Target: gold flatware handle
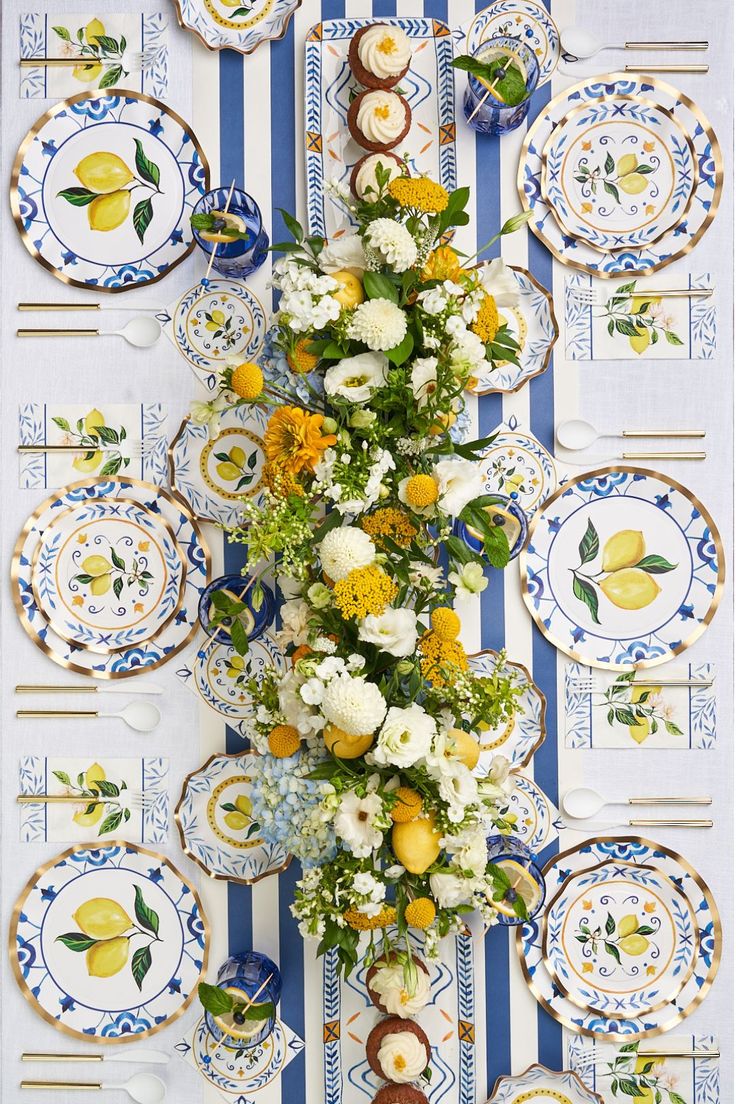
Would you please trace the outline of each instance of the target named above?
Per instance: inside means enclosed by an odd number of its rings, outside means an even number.
[[[81,1062],[103,1062],[103,1055],[99,1054],[84,1054],[80,1053],[74,1054],[62,1053],[30,1052],[25,1052],[21,1054],[21,1061],[28,1062],[41,1062],[58,1061]]]
[[[100,336],[100,330],[88,328],[70,329],[21,328],[16,330],[16,336],[20,338],[39,337],[53,337],[58,336],[77,337]]]
[[[646,74],[667,73],[698,74],[702,75],[709,73],[709,66],[706,64],[655,64],[651,65],[626,65],[624,71],[630,73],[642,73]]]
[[[714,293],[714,288],[700,288],[674,289],[651,289],[651,295],[660,298],[710,298]],[[627,298],[632,298],[637,297],[637,293],[633,293]]]
[[[22,311],[92,311],[101,309],[101,305],[99,302],[71,303],[46,303],[22,302],[17,304],[17,310]]]
[[[32,1089],[55,1090],[65,1089],[101,1091],[102,1087],[102,1083],[96,1082],[77,1082],[55,1081],[29,1080],[20,1081],[20,1089]]]
[[[60,804],[71,803],[89,805],[105,804],[107,799],[100,797],[96,798],[92,797],[88,798],[73,795],[23,794],[17,796],[16,800],[18,804]]]
[[[709,48],[709,42],[704,40],[684,41],[627,41],[624,46],[625,49],[636,50],[705,50]]]
[[[81,718],[94,718],[99,717],[99,713],[95,710],[19,710],[15,712],[17,718],[62,718],[66,717]]]
[[[91,66],[98,64],[97,60],[78,56],[79,57],[59,58],[42,57],[32,58],[23,58],[19,59],[20,68],[48,67]]]
[[[123,443],[117,446],[109,446],[98,444],[88,446],[72,445],[23,445],[17,446],[17,452],[21,454],[34,453],[89,453],[111,451],[119,452],[127,448]]]
[[[94,685],[78,684],[80,685],[70,684],[20,684],[15,686],[15,693],[21,694],[26,693],[98,693],[98,687]]]
[[[631,827],[644,827],[648,828],[657,827],[709,828],[713,827],[713,820],[679,819],[674,819],[670,820],[662,819],[630,819],[627,824]]]
[[[653,797],[640,796],[627,799],[630,806],[644,805],[654,805],[658,804],[667,805],[712,805],[712,798],[707,796],[694,797],[680,796],[665,796]]]
[[[669,460],[698,461],[706,459],[706,452],[629,452],[622,454],[622,459],[626,461],[631,460]]]
[[[696,439],[705,438],[707,431],[694,429],[688,430],[664,430],[643,429],[639,430],[622,430],[622,438],[629,439],[647,438],[658,439],[682,438],[685,439]]]
[[[663,1052],[646,1050],[648,1051],[637,1051],[635,1056],[632,1052],[632,1057],[661,1057],[694,1058],[720,1058],[720,1051],[699,1051],[695,1050],[671,1051]]]

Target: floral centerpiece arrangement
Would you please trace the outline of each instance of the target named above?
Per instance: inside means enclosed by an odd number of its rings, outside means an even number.
[[[294,240],[275,247],[286,254],[274,267],[274,285],[282,292],[266,363],[227,366],[218,400],[198,406],[194,416],[211,423],[226,403],[268,403],[274,406],[264,437],[267,487],[261,503],[248,502],[229,539],[248,545],[245,571],[257,578],[274,570],[283,595],[280,640],[292,663],[288,674],[271,671],[248,685],[254,706],[251,742],[260,755],[254,763],[253,810],[265,837],[283,844],[305,868],[292,906],[303,934],[320,939],[320,953],[334,948],[346,973],[357,963],[360,934],[371,932],[368,963],[381,951],[410,958],[408,929],[422,930],[431,956],[440,937],[463,928],[465,915],[477,909],[489,925],[503,906],[523,916],[524,902],[487,860],[488,833],[512,829],[504,814],[510,789],[507,760],[480,755],[479,732],[508,724],[516,708],[516,692],[501,668],[480,677],[459,640],[461,625],[453,606],[457,594],[479,594],[487,585],[486,568],[506,565],[510,550],[503,526],[495,524],[477,460],[490,441],[463,441],[469,423],[464,395],[478,373],[515,357],[518,347],[499,317],[498,306],[515,304],[518,285],[500,260],[475,267],[445,240],[454,227],[466,224],[467,188],[449,193],[431,179],[384,175],[379,166],[375,190],[361,203],[340,195],[358,229],[330,243],[305,235],[297,221],[283,213]],[[473,551],[454,530],[459,520],[478,532],[481,551]],[[500,233],[509,233],[525,221],[526,215],[508,221]]]

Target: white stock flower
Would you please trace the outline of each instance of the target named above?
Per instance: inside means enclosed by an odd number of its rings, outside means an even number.
[[[318,546],[317,551],[325,574],[335,582],[342,580],[354,569],[368,566],[374,562],[376,553],[375,545],[368,534],[356,526],[338,526],[329,531]]]
[[[369,245],[378,252],[383,261],[393,268],[395,272],[399,273],[411,268],[417,261],[417,247],[413,237],[404,225],[389,218],[378,218],[369,224],[366,233],[366,238]]]
[[[448,304],[448,298],[446,293],[441,286],[436,286],[418,294],[417,298],[420,303],[423,310],[428,314],[435,316],[440,314],[444,311]]]
[[[282,677],[279,683],[278,691],[279,709],[288,724],[293,725],[303,735],[309,735],[315,732],[320,726],[320,718],[313,708],[303,701],[300,692],[304,680],[295,671],[291,671]]]
[[[513,271],[504,262],[502,258],[496,258],[481,268],[480,273],[481,283],[486,293],[492,295],[495,300],[497,307],[515,307],[519,302],[520,297],[519,286]]]
[[[308,638],[310,607],[302,598],[285,601],[280,609],[282,628],[277,634],[277,638],[282,645],[292,644],[296,646],[308,643]]]
[[[318,259],[319,266],[327,274],[346,270],[360,276],[366,267],[366,260],[362,241],[358,233],[351,233],[327,243],[320,252]]]
[[[387,608],[381,615],[367,615],[360,624],[358,633],[359,639],[375,645],[385,652],[398,657],[408,656],[414,653],[417,639],[416,617],[413,611],[405,608],[399,609]]]
[[[219,433],[221,413],[229,406],[227,396],[223,394],[212,400],[208,401],[193,401],[190,406],[190,417],[192,422],[197,425],[206,426],[210,437],[215,437]]]
[[[385,721],[378,735],[376,742],[369,755],[370,760],[378,765],[388,765],[404,768],[410,767],[424,759],[431,749],[433,739],[436,733],[436,724],[420,705],[413,703],[406,708],[392,707],[388,710]]]
[[[412,365],[411,374],[411,387],[419,408],[423,408],[427,403],[430,395],[436,390],[437,380],[437,368],[438,364],[437,357],[431,357],[417,358]]]
[[[479,464],[470,461],[457,458],[441,461],[435,465],[433,474],[438,484],[438,507],[447,514],[457,517],[469,502],[483,493],[484,481]]]
[[[473,881],[451,873],[435,873],[430,876],[430,888],[433,896],[440,908],[454,908],[469,901],[472,895],[474,886]]]
[[[368,402],[374,389],[385,384],[388,365],[386,357],[376,352],[363,352],[352,357],[342,359],[327,369],[324,379],[324,387],[327,395],[337,395],[355,403],[363,403]]]
[[[381,910],[386,894],[386,884],[375,878],[370,872],[359,872],[354,876],[351,887],[354,893],[366,899],[358,905],[358,912],[368,916],[376,916]]]
[[[325,690],[322,703],[322,712],[327,721],[335,725],[347,734],[355,736],[374,732],[384,719],[386,712],[386,702],[378,686],[361,676],[354,677],[342,675],[330,681]]]
[[[378,794],[372,792],[361,798],[351,789],[342,795],[339,810],[335,818],[334,825],[337,834],[356,857],[366,857],[382,843],[383,832],[375,826],[375,820],[382,810],[382,800]]]
[[[377,298],[367,300],[357,306],[348,325],[348,336],[367,345],[369,349],[376,351],[384,351],[392,349],[401,343],[407,332],[407,320],[404,311],[389,299]]]
[[[459,571],[449,572],[448,581],[455,586],[459,592],[470,595],[478,594],[485,590],[488,584],[482,565],[476,562],[470,562],[462,565]]]

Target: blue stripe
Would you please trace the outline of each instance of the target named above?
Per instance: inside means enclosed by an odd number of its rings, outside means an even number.
[[[221,50],[220,55],[220,185],[229,187],[231,181],[235,180],[236,186],[241,185],[245,182],[245,117],[243,55],[231,50]]]

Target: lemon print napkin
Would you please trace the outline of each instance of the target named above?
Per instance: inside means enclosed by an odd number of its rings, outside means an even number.
[[[626,1044],[605,1043],[582,1037],[570,1037],[568,1041],[568,1063],[590,1089],[599,1094],[604,1104],[619,1104],[623,1099],[642,1104],[721,1104],[719,1059],[715,1057],[680,1057],[683,1052],[719,1052],[718,1039],[711,1035],[660,1036]]]
[[[78,801],[61,804],[32,803],[20,805],[20,837],[22,842],[90,841],[98,839],[101,843],[121,838],[132,842],[149,843],[165,843],[169,835],[168,759],[158,757],[136,758],[53,757],[23,756],[19,768],[19,794],[73,795]],[[151,800],[145,811],[135,806],[141,794],[147,794]]]
[[[20,16],[20,58],[79,58],[79,64],[53,68],[41,66],[20,69],[20,98],[64,98],[80,92],[113,87],[122,87],[146,93],[156,98],[164,98],[168,87],[168,16],[162,12],[142,14],[126,13],[67,13],[25,12]],[[131,64],[131,53],[145,52],[147,60],[143,68]]]
[[[711,749],[716,743],[715,667],[709,663],[665,666],[640,672],[635,677],[639,685],[629,685],[628,676],[572,663],[566,665],[564,686],[565,702],[566,746],[572,748],[685,749]],[[658,678],[662,680],[681,679],[714,680],[712,686],[676,687],[658,685]],[[592,693],[581,687],[581,680],[593,680],[595,687]]]
[[[566,355],[569,360],[688,360],[713,359],[716,349],[716,295],[705,299],[691,299],[683,297],[657,297],[657,289],[712,287],[711,276],[707,273],[698,276],[686,275],[633,279],[594,280],[588,275],[576,274],[565,279],[565,302]],[[593,289],[604,299],[600,304],[588,305],[575,296],[575,288]]]

